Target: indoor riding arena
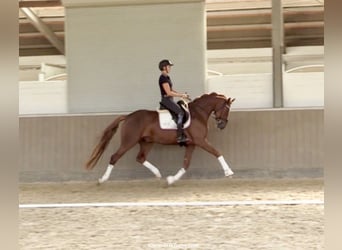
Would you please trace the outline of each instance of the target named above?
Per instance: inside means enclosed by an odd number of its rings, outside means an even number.
[[[42,249],[72,250],[77,249],[270,249],[324,249],[324,182],[323,175],[324,75],[324,0],[182,0],[178,1],[156,0],[86,0],[55,0],[37,1],[24,0],[19,2],[20,45],[19,104],[20,157],[19,190],[19,246],[21,250]],[[236,99],[228,109],[229,119],[225,129],[217,129],[216,111],[209,117],[207,141],[222,155],[234,174],[226,177],[223,161],[196,145],[189,167],[181,178],[173,184],[168,183],[167,176],[177,176],[184,163],[186,146],[154,144],[146,159],[150,165],[138,163],[139,145],[135,145],[115,163],[107,181],[99,182],[108,172],[108,165],[112,155],[120,147],[122,122],[93,170],[87,170],[85,166],[106,128],[117,118],[141,109],[154,111],[159,108],[160,94],[157,80],[160,74],[158,61],[169,58],[174,63],[170,75],[175,90],[189,94],[193,101],[202,95],[215,92]],[[158,168],[162,178],[155,177],[154,168]]]

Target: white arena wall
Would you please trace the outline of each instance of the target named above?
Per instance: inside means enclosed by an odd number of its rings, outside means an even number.
[[[260,73],[256,74],[242,74],[218,76],[211,77],[208,79],[207,92],[215,92],[223,94],[234,97],[238,100],[234,103],[234,107],[243,109],[246,108],[250,109],[257,108],[272,108],[273,104],[273,97],[272,74],[268,73]],[[315,107],[324,107],[324,73],[322,72],[288,73],[284,72],[283,77],[283,89],[284,107],[292,108]]]
[[[323,177],[324,73],[323,71],[287,72],[284,68],[283,81],[284,108],[278,109],[272,108],[272,80],[269,50],[260,51],[242,54],[238,52],[229,60],[223,58],[215,59],[208,57],[207,68],[212,71],[222,71],[223,74],[209,74],[204,86],[205,92],[218,92],[236,98],[227,128],[221,132],[217,130],[211,118],[209,122],[209,141],[221,151],[239,178],[272,178]],[[94,180],[102,175],[111,153],[117,147],[119,135],[116,135],[95,171],[88,172],[83,169],[83,165],[104,128],[117,116],[117,111],[102,113],[68,113],[68,81],[26,81],[22,79],[19,83],[19,118],[21,151],[20,164],[20,182]],[[184,149],[176,146],[154,146],[149,159],[159,167],[163,175],[174,174],[181,166]],[[224,175],[217,160],[201,149],[196,149],[193,162],[185,178],[216,178]],[[138,149],[134,147],[119,163],[113,174],[112,179],[129,179],[152,178],[151,174],[134,160]],[[150,98],[149,102],[158,106],[159,98],[157,94],[155,100]],[[189,89],[188,92],[194,99],[196,94]],[[150,108],[154,105],[142,106],[138,108]],[[121,112],[134,111],[133,107]],[[294,67],[299,62],[293,62]],[[115,104],[115,98],[110,100]],[[216,51],[214,56],[220,55]]]
[[[323,177],[323,109],[318,108],[314,109],[280,109],[232,111],[228,125],[223,131],[216,128],[214,119],[209,119],[209,130],[208,139],[224,156],[237,178],[304,178]],[[102,132],[118,115],[114,114],[51,115],[47,116],[23,116],[19,117],[20,141],[20,162],[19,181],[24,182],[65,181],[83,181],[90,180],[95,181],[102,176],[112,153],[117,149],[120,142],[119,132],[115,135],[96,168],[92,171],[85,171],[84,165],[90,155],[92,149],[98,141]],[[184,148],[176,146],[155,145],[147,159],[159,168],[163,176],[173,175],[182,167]],[[200,148],[196,148],[192,159],[192,163],[184,178],[224,178],[223,171],[217,159]],[[153,174],[135,160],[138,150],[137,145],[119,160],[112,174],[111,180],[154,178]]]
[[[20,81],[19,84],[19,115],[28,114],[60,114],[67,113],[68,109],[67,98],[67,81]]]
[[[234,104],[234,108],[241,109],[272,108],[273,103],[272,94],[272,75],[268,73],[259,73],[257,74],[243,74],[216,76],[208,78],[207,83],[207,93],[214,92],[237,98]],[[67,95],[67,81],[23,81],[19,83],[19,114],[23,115],[28,114],[62,114],[68,112]],[[308,73],[304,73],[284,73],[284,82],[283,86],[284,100],[284,107],[291,108],[320,107],[324,106],[324,72],[312,72]],[[156,108],[158,105],[158,100],[156,97]]]
[[[211,78],[208,81],[208,91],[215,91],[237,98],[233,105],[229,123],[225,130],[220,131],[216,128],[213,120],[209,119],[209,141],[222,152],[238,178],[310,178],[323,176],[323,131],[324,117],[322,85],[319,81],[323,74],[312,75],[305,73],[307,77],[291,74],[291,82],[284,91],[289,96],[284,100],[289,107],[280,109],[268,108],[272,105],[271,90],[271,74],[234,75]],[[119,143],[119,136],[115,135],[99,164],[93,172],[84,171],[83,165],[104,129],[118,114],[110,113],[66,114],[66,81],[56,81],[54,82],[20,82],[20,115],[19,119],[21,152],[20,159],[20,182],[69,181],[96,180],[102,175],[109,158]],[[160,168],[163,175],[174,174],[181,166],[184,149],[176,146],[156,146],[151,151],[149,159]],[[201,149],[196,149],[190,169],[184,178],[214,178],[223,177],[223,173],[216,159]],[[138,147],[135,147],[120,160],[111,179],[131,179],[152,178],[151,174],[135,160]],[[306,95],[305,102],[300,98]]]

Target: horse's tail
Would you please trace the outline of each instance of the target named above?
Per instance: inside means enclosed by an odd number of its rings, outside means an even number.
[[[124,116],[120,116],[116,119],[105,129],[99,142],[93,151],[90,158],[87,162],[85,166],[85,168],[89,170],[93,169],[108,145],[112,137],[113,137],[117,130],[121,121],[125,120],[126,116],[127,115],[122,115]]]

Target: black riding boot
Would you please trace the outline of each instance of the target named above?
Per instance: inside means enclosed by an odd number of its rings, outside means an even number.
[[[183,114],[178,114],[177,127],[177,143],[182,146],[186,145],[186,143],[188,140],[185,135],[183,131],[183,123],[182,125],[183,119]]]

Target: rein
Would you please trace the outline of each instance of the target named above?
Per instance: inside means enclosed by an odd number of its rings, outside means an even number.
[[[195,105],[195,107],[200,109],[201,110],[206,114],[207,114],[207,112],[205,108],[204,108],[200,105]],[[215,117],[212,113],[211,111],[209,115],[210,116],[214,119],[215,119]]]

